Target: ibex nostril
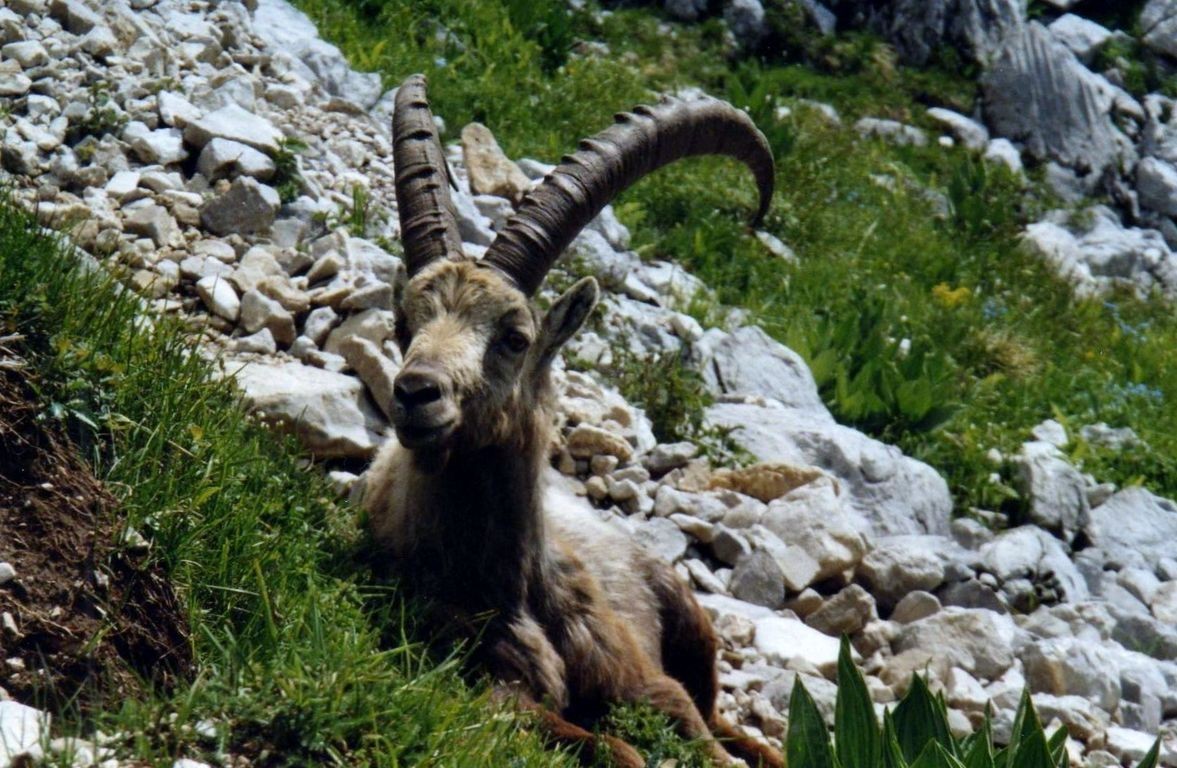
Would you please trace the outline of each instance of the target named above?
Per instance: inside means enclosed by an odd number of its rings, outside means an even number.
[[[427,374],[408,372],[398,377],[394,385],[394,396],[398,403],[407,409],[422,406],[439,400],[442,395],[441,387],[437,380]]]

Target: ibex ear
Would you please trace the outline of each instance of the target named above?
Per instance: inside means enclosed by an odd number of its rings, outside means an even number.
[[[530,368],[533,374],[544,371],[560,349],[582,326],[597,303],[599,296],[598,284],[594,278],[586,277],[577,282],[554,302],[543,319],[538,337],[532,347]]]

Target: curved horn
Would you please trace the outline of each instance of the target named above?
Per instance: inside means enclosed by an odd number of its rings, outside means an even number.
[[[407,270],[410,277],[433,260],[462,254],[461,241],[448,188],[448,171],[426,95],[426,77],[417,73],[406,79],[397,91],[393,121],[393,139],[396,195]]]
[[[569,156],[530,193],[488,249],[483,261],[507,274],[528,296],[536,291],[559,254],[591,219],[620,192],[650,173],[681,158],[712,154],[725,155],[745,163],[755,176],[760,199],[754,223],[758,223],[768,210],[774,186],[774,161],[768,142],[746,113],[721,100],[709,99],[686,101],[666,97],[654,106],[638,106],[632,112],[616,115],[615,124],[579,144],[578,151]]]

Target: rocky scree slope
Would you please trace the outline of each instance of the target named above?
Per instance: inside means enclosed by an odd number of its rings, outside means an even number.
[[[998,735],[1008,734],[1020,691],[1028,685],[1044,718],[1067,727],[1074,763],[1098,766],[1139,759],[1160,732],[1163,764],[1177,765],[1177,506],[1138,488],[1118,489],[1078,472],[1065,458],[1066,432],[1050,421],[1036,429],[1016,457],[1034,523],[995,533],[1000,515],[979,510],[955,517],[946,484],[934,469],[832,419],[803,360],[753,326],[704,329],[680,308],[708,288],[673,264],[641,261],[628,247],[626,230],[607,209],[575,242],[561,269],[594,273],[606,288],[598,322],[567,350],[577,364],[559,373],[561,440],[553,449],[550,503],[572,506],[627,531],[663,557],[697,588],[723,639],[721,705],[753,733],[780,738],[792,682],[800,674],[828,719],[832,715],[838,634],[850,635],[878,707],[894,702],[917,670],[946,695],[954,729],[974,728],[992,701]],[[355,73],[302,15],[284,2],[11,0],[0,11],[0,98],[4,99],[2,165],[14,198],[128,279],[155,312],[181,315],[257,414],[296,435],[310,453],[330,466],[340,493],[363,493],[356,471],[386,437],[390,385],[398,364],[391,307],[400,265],[388,116],[392,100],[377,76]],[[718,467],[690,443],[658,444],[646,415],[608,386],[606,374],[621,351],[638,357],[677,353],[695,365],[714,400],[703,417],[756,461],[749,467]],[[551,166],[503,157],[486,131],[471,127],[449,151],[464,246],[473,255],[486,248],[522,190]],[[1163,235],[1123,227],[1110,209],[1104,225],[1121,238],[1155,238],[1158,257],[1108,260],[1136,265],[1123,274],[1090,276],[1137,280],[1143,290],[1170,285],[1159,266],[1172,263]],[[1014,68],[1063,52],[1037,22],[1024,22],[1003,39]],[[1046,134],[1040,148],[1067,180],[1075,170]],[[1130,441],[1133,435],[1089,424],[1087,440]],[[986,130],[962,116],[945,116],[960,134]],[[1042,90],[994,87],[1013,99],[1042,94]],[[1091,85],[1076,57],[1062,70]],[[1119,125],[1101,134],[1125,153]],[[1114,121],[1117,112],[1091,109],[1082,116]],[[1014,163],[1017,157],[990,142],[990,154]],[[1111,85],[1107,104],[1130,98]],[[23,724],[44,722],[20,709]],[[1084,236],[1068,231],[1084,254]]]

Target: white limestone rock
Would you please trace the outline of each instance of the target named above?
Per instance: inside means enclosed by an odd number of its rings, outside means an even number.
[[[247,407],[268,422],[295,435],[307,450],[320,459],[337,458],[369,459],[383,439],[384,420],[368,399],[362,383],[355,377],[294,362],[266,362],[254,361],[235,369],[231,363],[228,368],[243,393]]]

